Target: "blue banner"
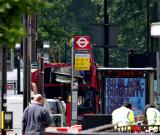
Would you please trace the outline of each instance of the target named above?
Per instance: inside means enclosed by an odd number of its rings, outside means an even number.
[[[134,112],[135,116],[141,115],[144,110],[145,104],[145,99],[146,83],[146,79],[144,78],[106,78],[105,82],[106,92],[106,112],[107,114],[111,114],[115,109],[120,107],[122,106],[124,102],[128,102],[132,104],[132,108]]]

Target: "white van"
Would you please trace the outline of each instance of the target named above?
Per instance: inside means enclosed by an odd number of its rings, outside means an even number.
[[[16,134],[21,135],[22,133],[22,125],[23,109],[23,95],[15,95],[7,97],[7,111],[9,111],[13,112],[13,133]],[[61,102],[57,99],[48,99],[46,100],[45,101],[44,106],[48,111],[49,112],[51,117],[52,117],[52,126],[66,126],[66,121],[65,110]]]
[[[7,97],[7,111],[9,111],[13,112],[13,130],[14,134],[18,134],[18,135],[22,134],[22,124],[23,108],[23,95],[13,95],[15,96],[11,96]]]

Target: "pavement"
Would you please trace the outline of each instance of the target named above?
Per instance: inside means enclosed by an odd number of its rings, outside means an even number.
[[[45,131],[45,133],[77,133],[82,130],[82,125],[74,125],[70,127],[47,127]]]
[[[47,127],[45,130],[45,132],[57,132],[57,127]]]

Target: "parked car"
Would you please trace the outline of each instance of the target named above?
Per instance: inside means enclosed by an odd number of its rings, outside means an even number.
[[[61,127],[59,126],[63,127],[61,126],[66,126],[66,118],[65,109],[61,101],[57,99],[46,99],[47,101],[48,106],[49,104],[48,110],[49,108],[48,112],[49,111],[52,118],[52,124],[57,127]],[[45,108],[47,108],[46,106]]]

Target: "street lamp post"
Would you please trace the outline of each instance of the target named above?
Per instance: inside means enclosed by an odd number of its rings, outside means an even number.
[[[50,56],[49,54],[50,50],[49,52],[50,48],[50,42],[48,41],[44,41],[43,44],[43,51],[44,63],[50,63]]]
[[[21,84],[20,81],[21,83],[20,76],[21,78],[20,73],[20,64],[21,66],[20,61],[21,49],[21,45],[18,43],[16,43],[15,48],[18,62],[17,60],[18,64],[17,62],[17,94],[20,94],[21,90]]]
[[[158,50],[158,52],[156,54],[156,65],[157,69],[156,67],[157,71],[157,91],[159,91],[160,93],[160,56],[159,52],[160,50]],[[157,23],[152,23],[151,26],[151,36],[156,38],[160,38],[160,22],[155,22]],[[153,54],[152,55],[152,64],[153,62]],[[153,53],[153,49],[152,52]]]
[[[149,32],[150,28],[150,0],[147,0],[147,50],[149,53],[150,43],[150,30]],[[153,63],[152,62],[152,64],[153,64]]]
[[[7,54],[6,56],[7,52],[7,49],[5,45],[3,45],[2,50],[2,86],[1,101],[1,122],[2,120],[1,128],[2,126],[1,130],[1,134],[4,135],[6,135],[6,132],[4,128],[4,114],[6,111],[6,94],[7,96],[6,90],[7,76],[7,64],[6,62],[7,58]]]
[[[23,109],[24,109],[28,106],[30,101],[31,87],[31,35],[32,37],[31,32],[31,28],[30,21],[31,23],[30,16],[28,15],[24,15],[23,18],[23,24],[25,28],[27,33],[27,37],[23,38]]]
[[[49,63],[49,54],[45,53],[47,49],[47,53],[50,47],[49,42],[50,41],[44,41],[43,44],[43,51],[41,52],[40,65],[41,79],[41,93],[44,97],[45,96],[44,93],[44,64],[45,62]]]
[[[42,52],[41,55],[40,61],[40,65],[41,79],[41,88],[42,86],[41,90],[41,93],[44,97],[44,57]]]
[[[159,39],[160,35],[160,22],[154,22],[156,23],[151,23],[151,36],[154,37],[158,37]]]
[[[104,22],[105,26],[104,31],[104,65],[105,67],[109,67],[109,22],[108,7],[108,0],[104,0]]]

